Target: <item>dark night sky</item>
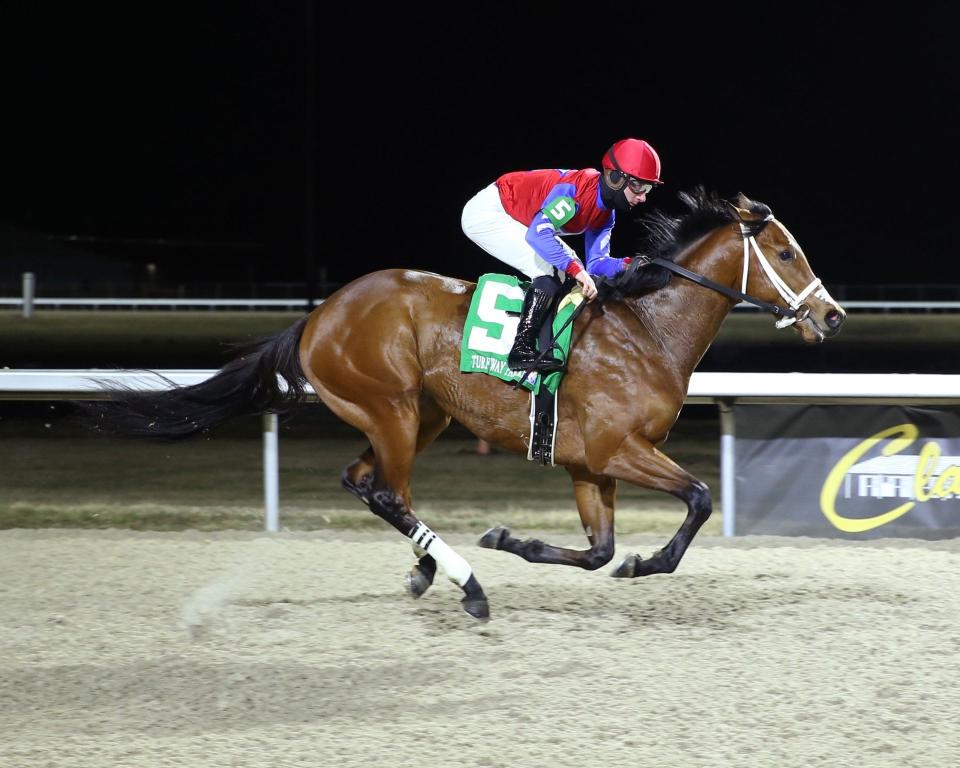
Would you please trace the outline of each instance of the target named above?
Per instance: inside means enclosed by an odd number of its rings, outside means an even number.
[[[947,3],[915,3],[891,13],[866,4],[841,9],[833,3],[715,5],[705,12],[685,3],[646,4],[619,2],[548,18],[555,5],[533,4],[523,13],[504,3],[440,4],[431,14],[409,3],[378,12],[363,4],[318,13],[316,68],[319,118],[317,203],[319,259],[337,281],[383,266],[420,267],[469,278],[498,267],[459,231],[462,203],[503,171],[539,167],[597,167],[608,144],[629,134],[649,139],[661,154],[666,187],[651,202],[674,210],[676,192],[702,182],[728,196],[739,191],[768,203],[803,245],[816,272],[829,283],[960,283],[956,214],[958,68],[956,29]],[[262,242],[271,255],[256,267],[260,278],[303,279],[305,6],[291,2],[210,4],[127,3],[123,9],[43,6],[4,12],[4,197],[0,221],[40,232]],[[635,230],[621,223],[614,247],[628,253]]]

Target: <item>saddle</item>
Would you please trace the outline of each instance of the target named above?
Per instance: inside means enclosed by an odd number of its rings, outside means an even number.
[[[542,376],[535,372],[511,369],[507,362],[507,356],[513,344],[525,290],[531,284],[509,275],[490,273],[480,276],[464,326],[460,367],[461,372],[487,374],[531,391],[530,421],[532,430],[527,459],[552,466],[556,426],[556,397],[565,371],[559,371]],[[552,355],[562,360],[568,359],[572,337],[572,323],[568,322],[584,298],[577,287],[558,300],[549,320],[543,323],[539,335],[540,350],[553,349]]]

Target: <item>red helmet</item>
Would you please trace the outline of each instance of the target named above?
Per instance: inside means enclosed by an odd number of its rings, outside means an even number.
[[[652,146],[645,140],[629,138],[617,142],[608,150],[603,159],[602,165],[604,169],[617,171],[639,179],[657,184],[662,183],[660,179],[661,164],[659,156]]]

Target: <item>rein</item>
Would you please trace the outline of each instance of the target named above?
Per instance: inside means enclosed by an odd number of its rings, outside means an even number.
[[[793,310],[784,308],[748,295],[744,293],[715,282],[703,276],[686,269],[666,259],[657,257],[650,259],[648,263],[659,265],[678,275],[733,299],[750,303],[761,309],[769,311],[779,317],[795,317],[797,313]]]
[[[791,289],[776,272],[760,248],[754,236],[748,236],[746,226],[740,223],[744,246],[743,266],[740,291],[725,286],[677,265],[671,261],[658,257],[647,259],[648,263],[655,264],[691,281],[736,300],[746,302],[770,312],[779,318],[775,325],[779,329],[803,320],[809,315],[809,308],[801,302],[821,285],[821,279],[815,279],[798,294]],[[765,274],[789,307],[784,308],[749,295],[745,292],[747,287],[751,248]]]
[[[740,226],[743,239],[743,264],[740,291],[721,284],[660,257],[649,257],[639,254],[634,258],[660,266],[684,278],[738,301],[746,302],[771,313],[778,318],[775,326],[780,329],[806,319],[811,309],[801,302],[822,284],[817,277],[799,293],[795,293],[775,271],[756,241],[755,236],[748,235],[748,228],[741,221]],[[789,306],[783,307],[762,300],[746,293],[751,251],[755,254],[760,266],[781,297]],[[552,354],[553,348],[564,329],[576,319],[589,302],[583,300],[555,335],[552,344],[540,352],[536,360],[525,372],[523,377],[512,385],[519,388],[547,355]],[[602,304],[610,285],[604,281],[598,285],[598,303]],[[768,216],[765,221],[774,221],[773,216]]]

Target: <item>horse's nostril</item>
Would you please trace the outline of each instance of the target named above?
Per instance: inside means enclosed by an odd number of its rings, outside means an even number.
[[[832,310],[825,315],[825,321],[828,327],[832,329],[837,329],[844,322],[845,314],[838,310]]]

